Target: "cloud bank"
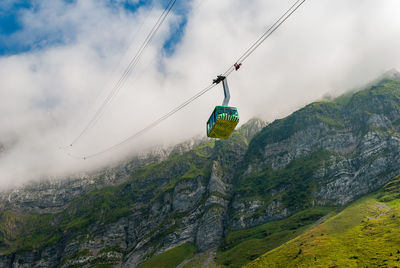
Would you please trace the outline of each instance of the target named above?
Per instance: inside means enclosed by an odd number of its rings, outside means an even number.
[[[84,0],[69,1],[57,0],[41,0],[19,14],[21,29],[3,39],[11,44],[30,43],[30,49],[22,53],[0,57],[0,184],[2,188],[45,177],[58,177],[88,170],[105,165],[156,144],[176,142],[205,132],[205,123],[214,106],[221,104],[223,97],[222,88],[218,86],[171,118],[139,138],[116,150],[95,159],[84,161],[72,158],[66,154],[83,155],[94,153],[115,144],[141,129],[205,87],[219,74],[225,71],[293,2],[288,0],[249,0],[194,0],[186,2],[184,15],[174,10],[142,57],[139,63],[113,102],[107,108],[98,123],[72,148],[64,149],[79,133],[104,100],[162,11],[162,3],[135,8],[134,12],[121,5],[110,5],[108,1]],[[348,89],[362,85],[389,69],[400,66],[400,18],[397,14],[400,2],[395,0],[378,1],[374,0],[320,0],[307,2],[244,63],[243,67],[228,78],[232,96],[230,105],[238,107],[242,123],[256,114],[269,121],[288,115],[296,109],[327,94],[339,94]],[[187,20],[182,34],[172,53],[166,53],[164,45],[179,28],[183,20]]]

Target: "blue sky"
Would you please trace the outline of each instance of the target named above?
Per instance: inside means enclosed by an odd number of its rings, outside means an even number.
[[[21,44],[17,46],[11,42],[12,36],[15,32],[21,31],[23,27],[20,20],[21,15],[24,10],[31,8],[31,5],[29,1],[24,1],[15,1],[13,4],[11,1],[4,3],[0,5],[0,55],[14,54],[19,52],[24,49],[25,44]]]
[[[32,36],[32,32],[29,36],[24,36],[24,17],[27,13],[38,14],[43,7],[39,4],[39,0],[5,0],[0,5],[0,56],[12,55],[31,51],[45,49],[49,47],[65,43],[66,39],[71,40],[71,37],[67,38],[62,31],[46,31],[46,28],[41,31],[36,31]],[[167,55],[171,55],[175,50],[176,45],[181,39],[187,22],[188,8],[187,1],[180,1],[178,0],[172,11],[181,18],[177,24],[173,26],[170,36],[163,45],[163,50]],[[151,6],[154,2],[147,0],[104,0],[110,11],[114,10],[119,11],[122,9],[133,14],[140,8],[146,6]],[[168,4],[169,0],[161,0],[155,3],[164,7]],[[67,4],[72,5],[76,4],[76,0],[62,0]]]

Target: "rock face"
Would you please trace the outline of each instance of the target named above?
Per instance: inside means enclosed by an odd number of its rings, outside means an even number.
[[[68,204],[75,199],[95,189],[101,188],[105,186],[118,185],[128,180],[133,170],[152,163],[158,163],[166,159],[171,155],[176,154],[182,154],[190,150],[205,140],[200,138],[195,138],[172,147],[156,147],[147,152],[138,155],[116,166],[99,171],[60,179],[54,178],[44,179],[38,182],[35,181],[18,188],[0,192],[0,209],[12,209],[25,212],[44,213],[54,213],[65,209]],[[0,153],[2,148],[0,143]]]
[[[218,246],[226,231],[229,203],[232,196],[232,186],[233,172],[225,172],[240,162],[253,135],[266,124],[258,119],[245,124],[229,141],[191,141],[177,146],[167,151],[168,157],[163,153],[160,157],[149,156],[149,162],[144,158],[126,163],[120,166],[80,178],[58,181],[41,182],[3,193],[1,205],[0,232],[3,226],[13,226],[13,232],[0,236],[5,243],[0,249],[3,255],[0,264],[9,267],[10,263],[17,267],[68,267],[73,266],[88,267],[98,264],[108,264],[123,267],[134,267],[152,256],[185,243],[194,243],[199,250]],[[40,246],[36,248],[36,236],[41,238]],[[23,213],[27,215],[27,219],[19,221]],[[14,237],[10,233],[20,234]],[[25,239],[18,239],[24,235]]]
[[[154,256],[186,243],[192,243],[201,251],[215,249],[230,230],[246,228],[286,217],[311,206],[342,206],[362,195],[377,190],[394,176],[400,173],[400,81],[385,79],[375,85],[357,93],[330,101],[310,104],[289,116],[266,126],[265,122],[254,119],[243,125],[229,140],[189,142],[162,153],[158,156],[126,163],[112,169],[88,176],[84,179],[42,183],[5,193],[1,196],[0,227],[0,267],[88,267],[98,264],[119,267],[135,267]]]
[[[233,202],[234,216],[232,220],[232,228],[237,229],[253,226],[264,222],[287,217],[293,213],[313,205],[344,205],[363,195],[379,189],[394,176],[400,173],[400,134],[399,130],[400,114],[400,82],[392,80],[384,79],[375,86],[357,93],[345,100],[341,99],[331,102],[313,103],[284,119],[275,121],[254,138],[245,158],[243,168],[236,182],[236,195]],[[254,185],[254,180],[261,181],[260,185]],[[255,187],[248,191],[250,185]],[[260,192],[262,197],[258,197]]]
[[[229,186],[224,180],[223,175],[219,167],[218,162],[213,162],[212,171],[207,189],[207,198],[204,205],[205,211],[200,219],[197,231],[196,232],[196,246],[201,250],[205,250],[217,246],[220,242],[223,236],[225,226],[224,221],[227,215],[227,211],[230,197],[232,193],[228,190]]]

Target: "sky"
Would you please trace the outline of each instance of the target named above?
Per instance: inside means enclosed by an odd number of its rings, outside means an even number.
[[[19,185],[32,180],[70,176],[116,163],[129,156],[145,151],[153,146],[174,144],[195,136],[205,136],[205,124],[214,107],[222,103],[223,91],[219,85],[172,117],[145,134],[106,154],[87,160],[76,159],[70,156],[83,156],[95,153],[121,141],[160,117],[211,83],[216,76],[222,73],[294,2],[290,0],[194,0],[178,1],[146,50],[124,85],[96,123],[74,146],[68,146],[87,124],[110,93],[168,2],[163,0],[1,0],[0,8],[0,189]],[[396,0],[307,0],[301,8],[248,58],[239,71],[233,73],[229,78],[231,97],[230,105],[238,108],[242,124],[256,115],[270,122],[283,117],[309,103],[330,95],[336,96],[348,90],[362,86],[391,68],[400,68],[400,18],[397,13],[400,8],[400,2]]]

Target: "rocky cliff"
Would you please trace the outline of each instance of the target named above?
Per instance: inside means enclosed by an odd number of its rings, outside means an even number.
[[[0,264],[6,267],[12,264],[17,267],[47,267],[92,266],[98,264],[108,264],[130,267],[135,266],[152,256],[184,243],[195,243],[198,248],[204,250],[218,245],[226,230],[226,221],[229,202],[232,194],[231,182],[233,178],[233,171],[244,155],[250,140],[266,124],[260,120],[252,120],[246,124],[228,141],[199,141],[179,145],[168,151],[168,157],[151,155],[141,162],[137,160],[96,174],[87,175],[80,179],[76,178],[62,181],[36,183],[2,194],[2,216],[0,220],[2,260]]]
[[[230,234],[240,230],[284,219],[295,219],[296,225],[290,227],[293,232],[321,216],[322,212],[300,216],[294,216],[318,206],[341,207],[361,196],[378,189],[400,172],[400,82],[393,77],[384,79],[365,89],[330,101],[312,103],[289,116],[267,125],[263,121],[254,119],[245,124],[228,140],[203,140],[180,146],[158,155],[130,161],[108,170],[79,179],[38,184],[5,193],[1,196],[0,229],[0,267],[133,267],[150,263],[164,254],[173,255],[174,250],[182,250],[188,254],[194,250],[201,252],[218,248],[222,251],[237,243],[228,239]],[[256,257],[262,253],[257,252],[252,258]]]
[[[136,169],[152,163],[158,163],[167,159],[172,154],[182,154],[192,149],[205,141],[205,138],[194,138],[174,146],[157,146],[147,151],[134,156],[127,160],[114,166],[94,172],[80,174],[64,178],[48,178],[30,182],[20,187],[0,192],[0,209],[4,210],[9,209],[34,213],[54,213],[65,209],[68,204],[75,199],[95,189],[101,188],[105,186],[117,185],[129,180],[131,172]],[[0,153],[2,147],[0,143]]]
[[[234,212],[232,227],[236,229],[252,226],[268,221],[286,217],[298,211],[314,205],[344,205],[360,196],[380,188],[391,178],[399,173],[400,161],[400,82],[393,80],[384,79],[376,85],[352,95],[329,102],[319,102],[310,104],[288,117],[274,122],[255,137],[247,152],[235,184],[235,197],[232,205]]]

